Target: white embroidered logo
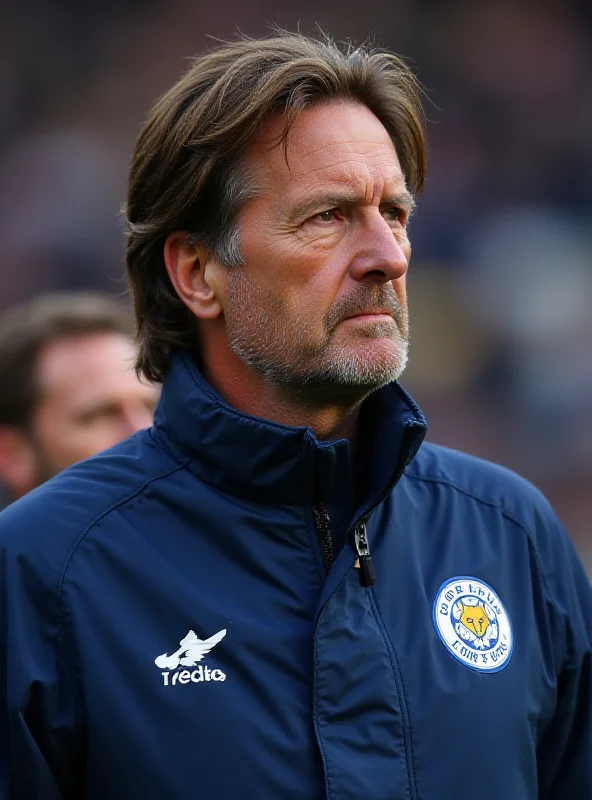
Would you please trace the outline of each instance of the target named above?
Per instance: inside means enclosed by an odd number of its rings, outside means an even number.
[[[190,667],[196,666],[224,637],[227,631],[223,629],[206,640],[199,639],[193,630],[189,631],[187,635],[181,640],[179,649],[170,655],[166,653],[158,656],[154,662],[158,668],[169,670],[161,672],[164,685],[187,684],[191,682],[196,683],[204,681],[224,681],[227,675],[219,669],[210,670],[207,666],[200,666],[195,670],[191,671],[187,670],[175,671],[179,666]]]

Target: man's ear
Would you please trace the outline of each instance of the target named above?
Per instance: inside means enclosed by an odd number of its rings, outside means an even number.
[[[4,425],[0,427],[0,479],[6,486],[12,498],[17,499],[35,487],[36,483],[37,469],[36,455],[28,438],[24,432],[13,426]]]
[[[186,231],[175,231],[168,236],[164,245],[164,258],[167,271],[172,284],[179,297],[198,319],[213,319],[223,312],[222,297],[222,268],[212,257],[208,250],[203,246],[192,242]]]

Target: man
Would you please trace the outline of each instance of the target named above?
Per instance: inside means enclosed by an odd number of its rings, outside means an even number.
[[[588,583],[567,537],[543,498],[526,482],[501,468],[429,444],[420,447],[426,428],[421,412],[396,381],[407,361],[408,320],[405,281],[409,260],[408,219],[424,178],[426,153],[416,81],[396,57],[279,33],[267,40],[230,43],[202,57],[151,112],[136,145],[129,178],[127,263],[140,332],[139,368],[149,379],[165,379],[154,428],[65,473],[5,512],[0,524],[3,559],[3,766],[7,796],[22,798],[221,798],[415,800],[582,798],[592,796],[591,632],[592,602]]]
[[[156,388],[138,380],[132,367],[137,351],[132,340],[132,327],[126,309],[110,297],[89,293],[56,293],[42,295],[6,312],[0,322],[0,478],[9,500],[16,499],[67,467],[113,445],[141,428],[150,427],[157,394]]]

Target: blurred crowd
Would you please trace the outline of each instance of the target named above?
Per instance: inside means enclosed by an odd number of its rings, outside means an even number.
[[[427,186],[410,229],[414,253],[410,284],[413,337],[411,365],[404,381],[427,413],[431,439],[495,460],[523,473],[550,497],[592,573],[592,95],[592,4],[587,0],[505,0],[476,3],[465,0],[377,0],[369,5],[345,1],[323,7],[309,0],[289,0],[279,8],[269,0],[207,4],[199,0],[152,0],[82,4],[66,0],[24,0],[5,11],[0,36],[0,311],[46,290],[98,289],[114,295],[124,290],[122,229],[118,211],[124,201],[128,158],[141,120],[151,102],[187,68],[187,59],[212,43],[208,36],[230,39],[238,29],[249,35],[263,34],[266,21],[312,33],[317,23],[335,38],[374,39],[411,59],[424,86],[431,157]]]

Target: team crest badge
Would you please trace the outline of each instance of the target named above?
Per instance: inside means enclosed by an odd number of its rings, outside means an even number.
[[[496,592],[486,583],[475,578],[463,576],[452,578],[444,582],[438,591],[433,605],[433,619],[436,630],[441,640],[453,657],[471,669],[482,672],[496,672],[506,667],[511,657],[513,648],[513,635],[509,616]]]

